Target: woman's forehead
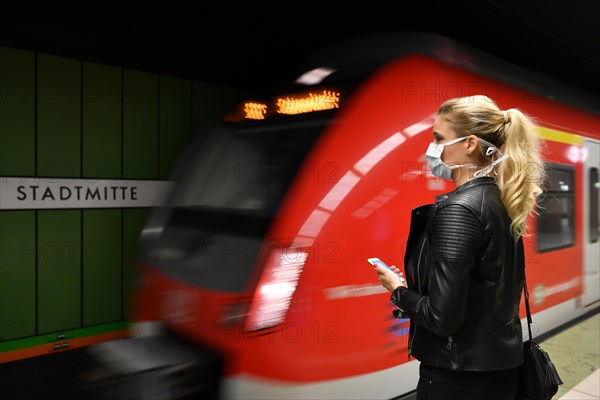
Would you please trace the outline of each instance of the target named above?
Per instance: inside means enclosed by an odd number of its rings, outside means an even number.
[[[433,133],[439,133],[447,135],[452,135],[456,136],[456,133],[453,127],[452,121],[448,117],[447,115],[439,115],[435,120],[433,126]]]

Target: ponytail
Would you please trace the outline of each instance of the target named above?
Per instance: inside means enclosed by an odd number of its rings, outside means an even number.
[[[528,236],[526,222],[529,215],[535,208],[538,196],[543,192],[544,164],[541,155],[541,141],[533,120],[517,109],[509,109],[503,113],[506,117],[504,127],[504,152],[509,154],[509,158],[502,163],[497,172],[497,183],[501,193],[502,200],[511,219],[511,231],[515,237]]]

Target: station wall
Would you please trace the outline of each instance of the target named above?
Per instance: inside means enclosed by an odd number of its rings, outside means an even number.
[[[204,127],[236,100],[241,93],[235,89],[186,79],[26,50],[0,46],[0,179],[20,177],[29,182],[65,178],[90,180],[107,179],[118,181],[169,180],[171,169],[181,152]],[[138,238],[149,207],[5,210],[0,203],[0,362],[49,352],[70,346],[68,339],[89,338],[86,343],[109,339],[111,333],[126,329],[130,307],[129,296]]]

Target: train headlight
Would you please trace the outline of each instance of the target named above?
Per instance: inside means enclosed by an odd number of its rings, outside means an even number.
[[[295,292],[300,274],[309,254],[296,248],[279,248],[273,250],[269,256],[268,260],[254,295],[249,316],[246,323],[246,329],[252,331],[263,329],[273,326],[282,322],[289,307],[293,293]]]

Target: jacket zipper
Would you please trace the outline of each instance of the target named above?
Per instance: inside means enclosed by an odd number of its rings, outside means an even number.
[[[451,335],[450,337],[449,335],[447,344],[446,348],[449,350],[451,350],[453,345],[454,339]]]
[[[420,268],[420,264],[421,258],[425,243],[426,243],[426,237],[425,237],[421,246],[416,270],[418,288],[418,292],[421,293],[420,288],[421,288],[420,279],[420,274],[419,272]],[[416,325],[415,323],[414,329],[411,336],[409,340],[408,357],[409,361],[410,360],[412,352],[412,346],[416,332]]]
[[[420,288],[421,288],[420,275],[419,270],[420,272],[420,264],[421,258],[425,243],[426,243],[426,237],[425,237],[421,246],[419,254],[419,261],[418,261],[416,270],[417,276],[418,292],[421,293]]]

